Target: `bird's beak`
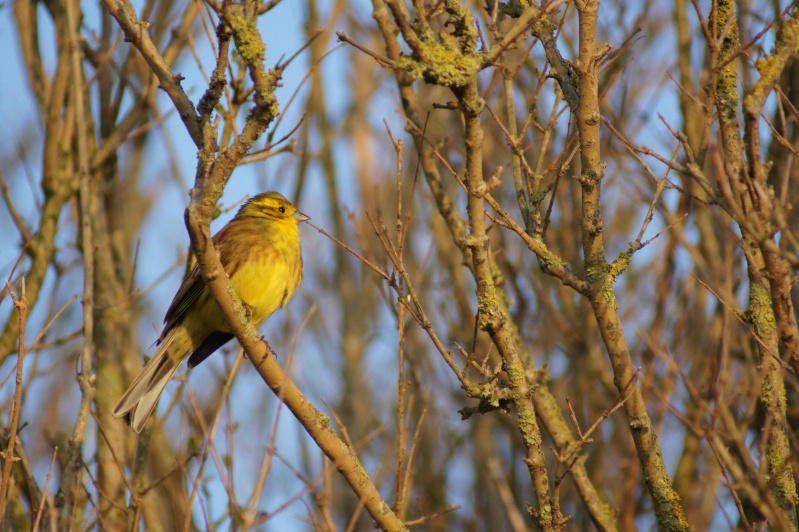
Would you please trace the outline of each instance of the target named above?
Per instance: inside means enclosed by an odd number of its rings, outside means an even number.
[[[293,218],[298,221],[298,223],[304,222],[310,219],[310,217],[298,211],[294,213]]]

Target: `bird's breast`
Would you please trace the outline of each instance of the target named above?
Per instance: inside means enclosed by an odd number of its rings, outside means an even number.
[[[258,325],[277,310],[286,304],[293,295],[302,280],[302,261],[298,243],[296,246],[277,246],[282,249],[256,246],[248,252],[248,258],[231,274],[231,283],[236,293],[252,308],[252,319]]]

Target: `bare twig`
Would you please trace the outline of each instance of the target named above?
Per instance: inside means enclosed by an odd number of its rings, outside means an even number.
[[[80,219],[82,240],[83,278],[83,346],[77,378],[81,393],[81,401],[76,421],[68,444],[66,462],[61,480],[61,489],[66,495],[68,504],[60,524],[61,528],[69,528],[78,527],[82,521],[83,505],[76,502],[81,495],[82,447],[88,425],[95,390],[93,366],[94,360],[94,287],[95,280],[94,259],[95,252],[93,236],[90,173],[87,135],[88,123],[84,99],[83,73],[80,60],[77,34],[79,27],[79,19],[74,11],[76,6],[72,3],[67,3],[66,12],[71,44],[72,95],[75,101],[77,154],[79,185]]]
[[[364,53],[374,58],[381,67],[394,69],[397,65],[393,61],[367,48],[351,38],[343,32],[336,32],[339,41],[348,43]]]
[[[44,488],[35,520],[31,529],[32,531],[37,532],[43,516],[45,505],[49,498],[50,480],[51,482],[54,467],[58,454],[58,447],[56,446],[53,451],[53,453],[47,475]]]
[[[23,277],[19,298],[6,280],[7,288],[18,313],[19,327],[19,343],[14,397],[10,411],[8,427],[9,433],[9,442],[5,452],[0,452],[3,459],[2,479],[0,481],[0,518],[5,515],[5,509],[8,498],[8,491],[12,467],[19,458],[14,456],[14,449],[17,438],[17,432],[22,401],[23,374],[25,354],[25,338],[28,313],[28,303],[25,291],[25,282]]]
[[[151,39],[148,32],[149,23],[138,19],[133,6],[129,0],[123,0],[116,2],[109,0],[104,0],[105,5],[109,12],[117,21],[124,33],[127,41],[132,43],[139,51],[159,80],[161,88],[167,93],[175,106],[192,140],[197,146],[201,146],[203,137],[198,116],[194,106],[181,86],[182,76],[173,72]]]

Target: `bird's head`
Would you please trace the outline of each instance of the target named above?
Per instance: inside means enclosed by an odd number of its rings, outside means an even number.
[[[283,196],[279,193],[275,192],[267,192],[254,196],[241,206],[235,218],[253,217],[260,218],[264,218],[277,221],[293,221],[296,223],[300,223],[309,219],[309,217],[299,211]]]

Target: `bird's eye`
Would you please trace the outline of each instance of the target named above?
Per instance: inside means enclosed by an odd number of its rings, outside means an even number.
[[[286,210],[284,206],[280,206],[278,209],[280,213],[285,214]]]

